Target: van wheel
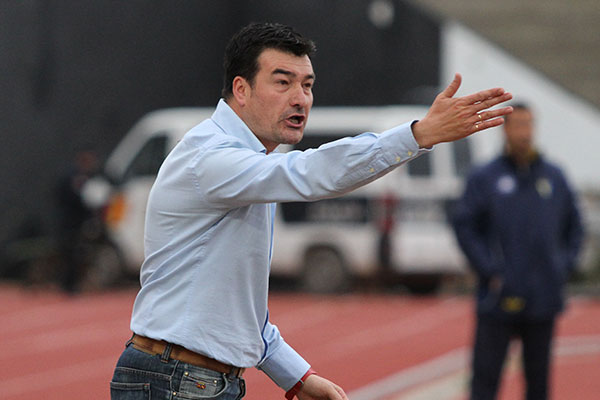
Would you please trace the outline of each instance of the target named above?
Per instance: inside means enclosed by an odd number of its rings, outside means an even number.
[[[439,291],[443,280],[443,275],[433,274],[431,275],[412,275],[404,278],[404,284],[412,294],[419,295],[429,295],[434,294]]]
[[[315,293],[337,293],[345,291],[349,289],[351,279],[340,254],[334,249],[327,247],[317,247],[308,250],[306,254],[302,279],[302,285],[304,290]]]

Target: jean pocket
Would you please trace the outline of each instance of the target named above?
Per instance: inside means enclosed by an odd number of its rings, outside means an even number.
[[[150,383],[132,383],[114,382],[110,382],[110,386],[111,400],[150,400]]]
[[[177,396],[186,399],[208,399],[215,398],[225,392],[228,385],[228,381],[223,374],[202,368],[195,368],[191,367],[186,369],[183,374]]]

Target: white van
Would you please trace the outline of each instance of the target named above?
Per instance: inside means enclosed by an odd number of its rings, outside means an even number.
[[[415,290],[435,290],[444,276],[465,273],[466,265],[447,220],[447,209],[460,192],[464,175],[471,162],[470,140],[464,140],[450,144],[438,145],[434,151],[418,158],[382,178],[339,198],[308,203],[284,203],[279,206],[276,221],[271,275],[297,277],[306,289],[319,292],[336,291],[347,287],[354,278],[373,278],[381,271],[382,257],[387,257],[385,264],[395,277],[401,278]],[[148,193],[163,160],[179,139],[192,127],[212,115],[214,108],[176,108],[155,111],[144,116],[127,134],[108,159],[105,166],[105,174],[111,183],[112,191],[105,215],[109,235],[121,254],[124,266],[130,272],[137,273],[143,260],[143,237],[145,210]],[[366,131],[381,132],[398,124],[423,117],[428,108],[419,106],[382,106],[378,107],[314,107],[311,111],[304,139],[297,146],[281,145],[277,151],[314,147],[337,138],[359,134]],[[390,253],[382,253],[382,226],[388,226],[387,247]]]

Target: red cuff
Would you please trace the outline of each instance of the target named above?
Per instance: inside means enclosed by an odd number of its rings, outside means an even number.
[[[317,373],[311,368],[309,368],[309,369],[304,375],[290,390],[286,392],[285,397],[288,400],[292,400],[300,390],[302,387],[307,378],[311,375]]]

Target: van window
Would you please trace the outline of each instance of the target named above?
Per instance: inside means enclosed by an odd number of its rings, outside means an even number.
[[[314,202],[293,202],[281,203],[279,206],[282,212],[283,220],[288,223],[347,223],[360,224],[365,223],[372,219],[371,214],[372,214],[368,199],[363,197],[354,197],[344,196],[339,198],[322,200]]]
[[[418,177],[427,177],[432,175],[432,169],[430,153],[426,153],[422,155],[411,161],[406,164],[409,176]]]
[[[128,168],[123,181],[126,181],[132,178],[142,176],[155,176],[157,173],[166,155],[167,136],[166,131],[164,134],[151,137],[140,150]]]
[[[472,162],[472,158],[469,142],[467,139],[463,139],[451,143],[452,152],[455,165],[455,169],[457,176],[461,177],[465,177],[468,173],[471,167]]]
[[[445,199],[439,199],[420,198],[416,199],[403,199],[399,202],[399,206],[396,214],[398,219],[401,223],[416,222],[422,223],[426,222],[433,223],[446,222],[448,215],[447,207],[451,206],[447,204]]]

